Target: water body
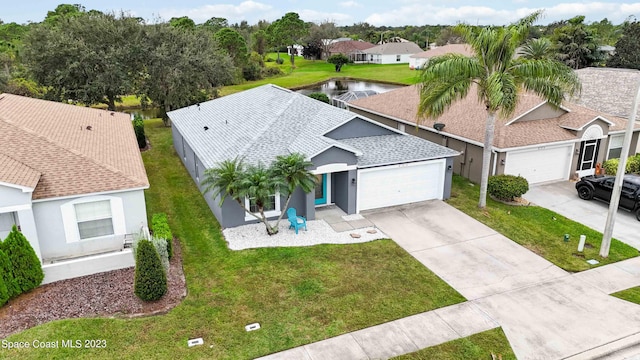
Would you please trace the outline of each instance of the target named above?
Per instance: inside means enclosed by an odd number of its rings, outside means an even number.
[[[125,113],[131,114],[132,116],[139,115],[144,119],[149,119],[158,118],[161,116],[161,112],[159,108],[149,108],[145,109],[137,108],[130,108],[121,110],[119,110]]]
[[[379,93],[384,93],[404,86],[370,81],[354,80],[330,80],[319,84],[297,90],[297,92],[307,95],[318,92],[325,93],[330,99],[343,94],[349,91],[373,90]]]

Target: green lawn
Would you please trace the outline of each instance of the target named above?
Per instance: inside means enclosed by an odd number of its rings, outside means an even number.
[[[501,327],[483,332],[428,348],[409,354],[393,358],[399,360],[431,360],[435,359],[442,360],[461,360],[478,359],[491,360],[492,352],[498,360],[500,355],[502,360],[515,360],[516,357]]]
[[[487,199],[487,207],[485,211],[478,209],[479,187],[460,176],[454,175],[453,181],[452,196],[447,202],[462,211],[562,268],[568,271],[576,272],[638,256],[638,250],[619,241],[614,239],[611,245],[609,258],[602,258],[598,254],[603,234],[576,222],[568,219],[550,210],[536,206],[511,206]],[[587,245],[583,254],[577,254],[578,239],[581,234],[587,235]],[[600,263],[594,266],[585,262],[589,259],[597,259]],[[570,234],[569,242],[563,242],[564,234]]]
[[[166,315],[134,319],[74,319],[51,322],[9,337],[8,341],[54,341],[58,339],[107,339],[107,349],[29,349],[18,351],[0,350],[0,357],[27,358],[97,358],[248,359],[283,350],[410,315],[461,302],[465,299],[389,239],[355,245],[327,245],[298,248],[278,248],[230,251],[221,235],[220,228],[200,193],[176,156],[171,144],[171,131],[158,120],[146,121],[146,132],[153,148],[142,155],[152,187],[146,193],[148,215],[159,211],[167,213],[174,234],[180,238],[189,295],[180,305]],[[205,346],[186,348],[187,339],[203,337]],[[244,326],[258,321],[262,327],[259,331],[245,332]]]
[[[334,65],[330,64],[325,61],[319,60],[312,61],[297,57],[295,61],[295,69],[291,68],[288,55],[283,54],[279,55],[286,61],[281,65],[276,65],[275,62],[267,62],[266,66],[277,66],[283,71],[284,75],[237,85],[223,87],[220,94],[225,95],[249,89],[263,84],[272,83],[287,88],[292,88],[294,89],[325,81],[334,78],[350,78],[402,84],[414,84],[418,82],[420,72],[414,70],[410,70],[408,64],[393,64],[389,65],[373,64],[346,64],[339,73],[335,72]],[[276,54],[268,55],[275,60]]]
[[[636,287],[628,289],[615,293],[611,294],[611,295],[627,301],[632,302],[638,304],[640,304],[640,287]]]

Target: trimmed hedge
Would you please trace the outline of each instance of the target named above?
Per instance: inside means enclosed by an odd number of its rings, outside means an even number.
[[[0,249],[0,307],[4,305],[8,300],[18,295],[19,294],[19,290],[15,281],[13,277],[10,260],[6,254]]]
[[[636,154],[627,158],[627,162],[625,168],[625,173],[629,173],[640,174],[640,154]],[[619,164],[619,158],[615,158],[607,160],[603,163],[603,168],[607,175],[616,175]]]
[[[44,278],[41,263],[32,247],[25,237],[14,224],[12,230],[2,244],[1,250],[5,252],[11,263],[12,273],[20,293],[26,292],[40,285]]]
[[[145,148],[147,144],[146,141],[146,137],[144,127],[144,122],[141,116],[137,114],[134,117],[133,124],[137,142],[140,149],[141,149]]]
[[[308,95],[309,97],[314,99],[325,103],[330,104],[330,100],[328,96],[324,93],[318,92],[314,93],[312,93]]]
[[[153,236],[159,238],[165,239],[167,243],[167,251],[169,259],[171,259],[173,254],[172,248],[172,244],[173,236],[170,227],[169,227],[167,215],[164,213],[157,213],[152,215],[151,223],[151,227],[153,231]]]
[[[515,198],[521,196],[528,191],[529,187],[528,181],[524,178],[520,176],[508,175],[502,175],[490,176],[488,180],[487,190],[489,194],[501,200],[507,201],[511,201]]]
[[[167,291],[167,281],[166,274],[157,251],[151,241],[147,240],[141,240],[138,245],[137,252],[135,273],[134,292],[136,296],[145,301],[154,301],[162,298]]]

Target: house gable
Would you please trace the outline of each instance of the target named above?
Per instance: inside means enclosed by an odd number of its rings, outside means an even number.
[[[29,208],[31,205],[31,192],[26,192],[22,189],[18,187],[13,186],[13,184],[0,183],[0,198],[2,201],[0,204],[0,213],[12,211],[15,211],[19,209]]]
[[[346,166],[352,166],[357,164],[357,158],[355,154],[349,151],[336,147],[330,147],[324,151],[312,157],[311,161],[314,166],[313,170],[322,166],[332,164],[346,164]]]
[[[350,138],[373,136],[392,135],[398,132],[358,117],[354,117],[354,118],[342,124],[326,133],[325,136],[335,140],[340,140]]]
[[[543,102],[533,108],[510,121],[505,124],[510,125],[517,122],[531,121],[549,119],[557,118],[569,112],[569,110],[561,106],[557,108],[546,102]]]

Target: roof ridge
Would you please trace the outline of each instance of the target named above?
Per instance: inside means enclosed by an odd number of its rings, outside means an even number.
[[[0,115],[0,120],[4,121],[8,125],[13,127],[19,131],[24,132],[43,140],[61,150],[63,150],[74,155],[87,160],[98,166],[107,170],[114,173],[119,174],[131,181],[138,183],[142,183],[146,184],[146,182],[140,180],[130,176],[127,174],[107,164],[101,163],[91,157],[85,155],[73,149],[67,148],[61,145],[55,141],[36,132],[32,130],[18,126],[9,120],[1,116]]]

